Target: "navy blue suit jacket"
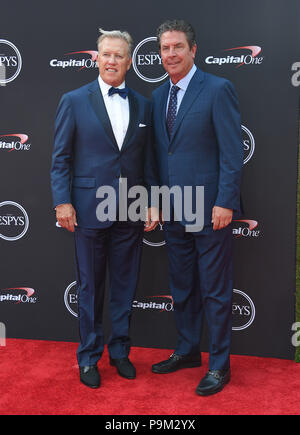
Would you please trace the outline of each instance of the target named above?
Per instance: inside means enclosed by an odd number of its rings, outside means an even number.
[[[54,145],[51,174],[51,181],[54,207],[59,204],[72,203],[76,211],[78,225],[87,228],[104,228],[114,223],[109,221],[101,222],[96,218],[96,209],[100,200],[96,198],[96,192],[99,186],[112,186],[118,193],[119,177],[127,178],[128,188],[135,185],[144,185],[149,188],[152,184],[156,184],[151,138],[151,103],[141,95],[130,89],[128,94],[130,113],[129,125],[126,136],[120,151],[115,139],[97,79],[91,83],[63,95],[59,104],[56,115]]]
[[[169,80],[152,93],[154,140],[161,185],[185,187],[183,186],[204,186],[204,225],[211,225],[212,207],[217,206],[233,209],[235,218],[240,214],[240,192],[241,174],[243,163],[243,147],[241,133],[241,123],[237,97],[233,85],[228,80],[203,72],[198,67],[189,84],[182,101],[176,119],[176,123],[171,138],[169,138],[166,126],[166,106],[170,84]],[[185,221],[183,212],[182,225],[192,224]]]

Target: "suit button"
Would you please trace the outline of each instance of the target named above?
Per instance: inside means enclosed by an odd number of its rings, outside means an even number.
[[[171,154],[172,156],[172,152],[168,152],[169,157]]]

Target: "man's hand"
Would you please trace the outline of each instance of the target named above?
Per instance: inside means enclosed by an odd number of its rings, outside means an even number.
[[[147,217],[145,225],[144,231],[147,232],[151,231],[155,229],[159,222],[159,211],[156,207],[152,207],[147,209]]]
[[[56,217],[58,222],[60,226],[68,230],[69,231],[74,232],[75,228],[73,227],[77,226],[76,215],[75,209],[73,208],[72,204],[61,204],[57,206],[56,207]]]
[[[213,229],[215,230],[219,230],[226,227],[226,226],[230,224],[232,220],[233,210],[217,206],[214,206],[212,212],[212,217]]]

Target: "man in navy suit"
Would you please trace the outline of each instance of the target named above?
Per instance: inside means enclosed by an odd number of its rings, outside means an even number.
[[[97,210],[101,202],[98,187],[107,186],[115,192],[116,203],[107,205],[118,210],[120,185],[125,182],[128,189],[133,186],[140,185],[150,188],[151,184],[156,184],[151,138],[151,103],[134,91],[125,85],[125,76],[131,65],[132,40],[128,32],[114,31],[104,31],[100,29],[102,33],[98,40],[98,53],[99,75],[95,81],[63,95],[57,111],[55,125],[55,135],[51,179],[54,204],[58,223],[64,228],[75,233],[76,261],[76,273],[78,288],[79,325],[80,339],[77,355],[81,382],[92,388],[100,387],[100,376],[97,365],[104,348],[104,343],[102,319],[106,266],[109,272],[111,335],[108,342],[108,348],[111,365],[116,366],[118,374],[128,379],[136,378],[136,370],[128,357],[130,349],[129,328],[132,302],[137,284],[141,253],[144,222],[117,218],[100,219]],[[153,230],[157,222],[153,214],[154,210],[149,208],[145,219],[147,230]]]
[[[169,359],[153,365],[151,370],[155,373],[169,373],[187,367],[196,367],[201,365],[200,340],[202,320],[205,314],[209,335],[209,369],[196,389],[198,395],[209,395],[220,391],[230,379],[230,358],[232,295],[233,284],[232,275],[232,230],[230,225],[232,218],[240,213],[240,185],[243,162],[243,150],[241,134],[241,124],[237,97],[233,86],[228,80],[205,73],[195,66],[194,61],[196,50],[195,32],[191,26],[182,20],[164,22],[158,29],[157,36],[163,65],[169,75],[169,80],[153,92],[153,115],[154,139],[161,185],[180,186],[183,192],[185,186],[191,186],[192,192],[189,199],[194,208],[196,203],[196,186],[204,186],[203,226],[197,228],[185,215],[179,219],[174,206],[173,218],[164,224],[169,263],[170,289],[174,301],[176,326],[178,333],[178,341],[176,349]]]

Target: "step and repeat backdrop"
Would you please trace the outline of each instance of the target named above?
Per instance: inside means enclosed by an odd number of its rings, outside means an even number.
[[[49,175],[53,142],[53,128],[56,109],[62,94],[94,80],[98,76],[96,43],[99,28],[128,30],[134,38],[133,65],[127,77],[128,85],[149,98],[154,89],[168,79],[162,66],[155,35],[158,24],[167,19],[182,18],[192,23],[197,33],[197,49],[196,63],[202,70],[227,78],[233,82],[240,98],[244,151],[244,172],[242,188],[245,216],[233,223],[235,267],[232,314],[233,318],[233,333],[232,353],[293,359],[295,350],[291,341],[295,307],[295,270],[297,157],[300,77],[299,27],[300,7],[299,0],[187,0],[183,2],[171,0],[144,2],[138,0],[106,2],[99,0],[53,0],[49,2],[13,0],[1,4],[0,54],[0,321],[5,327],[7,337],[53,340],[78,341],[78,327],[73,235],[58,227],[52,205]],[[168,284],[168,268],[163,226],[159,225],[155,231],[145,234],[140,278],[132,313],[132,340],[134,346],[173,348],[176,340],[173,306]],[[105,309],[106,336],[110,333],[109,318]],[[204,328],[202,349],[207,351],[207,336]]]

